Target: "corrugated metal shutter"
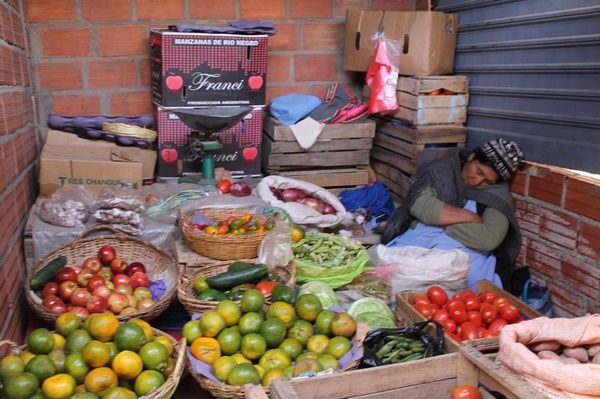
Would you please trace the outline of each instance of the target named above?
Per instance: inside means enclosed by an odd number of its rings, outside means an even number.
[[[470,80],[470,102],[468,110],[468,141],[471,146],[501,136],[511,137],[519,142],[529,160],[600,174],[600,0],[438,0],[437,11],[459,13],[459,29],[455,63],[455,74],[466,74]]]

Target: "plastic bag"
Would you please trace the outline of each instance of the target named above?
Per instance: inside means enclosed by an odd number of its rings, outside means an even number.
[[[50,199],[41,199],[37,212],[38,217],[45,222],[56,226],[69,227],[83,226],[88,219],[90,214],[93,210],[95,199],[95,194],[82,186],[62,187],[53,193]]]
[[[277,266],[285,266],[289,263],[293,256],[291,244],[291,237],[289,225],[282,220],[276,219],[274,228],[268,233],[265,236],[261,242],[259,248],[257,263],[265,264],[270,271],[274,270]]]
[[[364,351],[364,355],[360,367],[364,368],[382,366],[383,362],[376,353],[386,342],[385,338],[392,335],[401,335],[410,338],[420,340],[426,347],[424,358],[436,356],[443,353],[444,343],[444,336],[443,327],[438,323],[434,321],[425,321],[403,328],[386,328],[373,330],[368,333],[363,343]],[[436,337],[423,331],[431,324],[435,326]]]
[[[396,95],[398,75],[399,57],[399,44],[397,40],[386,39],[384,32],[377,32],[371,37],[371,41],[375,43],[375,49],[368,69],[365,77],[366,83],[371,90],[370,99],[368,110],[369,114],[378,113],[383,113],[399,108]]]

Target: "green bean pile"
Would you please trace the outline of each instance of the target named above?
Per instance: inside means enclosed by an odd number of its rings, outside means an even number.
[[[410,338],[403,335],[399,334],[386,336],[382,341],[382,346],[375,352],[384,365],[399,363],[421,359],[425,357],[426,348],[424,344],[421,340]]]
[[[315,264],[317,266],[325,268],[340,267],[338,266],[348,267],[352,267],[356,261],[356,259],[363,246],[344,237],[333,234],[318,233],[316,234],[309,234],[298,242],[292,245],[292,249],[296,259]]]

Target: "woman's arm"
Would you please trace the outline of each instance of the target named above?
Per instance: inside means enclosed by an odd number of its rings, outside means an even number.
[[[509,226],[509,221],[502,213],[488,206],[483,213],[482,217],[483,223],[468,223],[456,224],[446,227],[446,234],[467,246],[475,250],[489,252],[497,248],[502,242],[506,236]]]
[[[446,226],[461,223],[481,223],[481,218],[476,213],[460,208],[454,207],[438,199],[435,189],[431,187],[428,187],[422,191],[420,195],[415,201],[410,209],[411,215],[423,223],[431,225],[442,226]]]

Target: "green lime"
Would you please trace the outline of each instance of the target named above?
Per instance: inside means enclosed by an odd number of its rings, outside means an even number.
[[[301,342],[295,338],[285,338],[278,347],[285,351],[292,359],[296,359],[303,351],[303,346]]]
[[[2,359],[0,363],[0,380],[4,381],[8,378],[21,373],[24,372],[25,365],[22,359],[19,356],[11,355]]]
[[[294,338],[301,342],[305,346],[310,337],[314,334],[314,330],[312,324],[304,320],[295,320],[293,324],[289,329],[287,333],[287,338]]]
[[[252,333],[256,333],[260,332],[261,325],[264,321],[264,316],[259,313],[254,312],[250,312],[243,315],[240,319],[238,325],[240,329],[241,334],[244,335]]]
[[[142,396],[147,394],[154,389],[158,388],[165,382],[165,378],[162,374],[157,371],[153,370],[144,370],[136,379],[134,385],[135,392],[138,396]]]
[[[227,383],[231,385],[241,385],[257,383],[261,382],[261,377],[259,371],[251,364],[244,363],[240,363],[233,367],[229,373],[227,379]]]
[[[265,353],[267,348],[267,344],[265,338],[258,334],[252,333],[245,335],[242,339],[241,352],[247,359],[254,360],[258,359]]]
[[[166,368],[169,355],[167,348],[163,345],[157,342],[150,342],[141,347],[139,351],[139,355],[142,359],[144,365],[144,369],[149,370],[154,370],[162,372]]]
[[[275,348],[281,344],[284,339],[286,335],[286,326],[279,318],[273,317],[265,320],[260,329],[260,333],[265,339],[269,348]]]
[[[73,313],[68,312],[62,314],[58,316],[55,322],[55,327],[57,332],[66,338],[70,333],[82,327],[82,320],[78,316]]]
[[[257,312],[261,310],[265,302],[265,298],[258,290],[254,289],[250,289],[245,291],[242,297],[241,302],[241,308],[243,313],[252,312]]]
[[[206,291],[209,287],[208,283],[206,281],[205,277],[201,276],[202,277],[199,277],[194,281],[193,288],[197,296],[198,295],[199,295]]]
[[[33,353],[37,355],[50,353],[54,347],[55,342],[53,336],[51,332],[45,328],[38,328],[31,333],[28,338],[28,342],[29,350]]]
[[[77,383],[81,384],[84,380],[84,378],[90,370],[90,368],[85,361],[81,352],[77,352],[71,354],[66,357],[65,362],[65,372],[70,375],[74,377]]]
[[[183,327],[182,333],[186,340],[189,345],[197,338],[202,336],[202,330],[200,324],[200,320],[198,319],[188,321]]]
[[[318,332],[330,336],[331,334],[331,327],[332,321],[335,315],[332,311],[325,310],[318,314],[315,324]]]
[[[225,355],[232,355],[239,351],[241,347],[242,336],[238,329],[232,328],[226,328],[218,335],[217,339],[221,348],[221,352]]]
[[[114,341],[116,344],[119,351],[128,350],[135,352],[139,351],[142,346],[146,343],[146,336],[143,329],[138,325],[132,322],[126,322],[121,324],[117,330],[114,337]]]
[[[323,311],[323,308],[321,302],[317,296],[313,294],[304,294],[299,297],[296,302],[295,307],[296,314],[302,319],[310,322],[314,322],[319,314]]]
[[[77,352],[81,352],[87,343],[91,341],[92,339],[91,335],[87,331],[80,329],[78,329],[71,332],[67,337],[65,345],[66,353],[69,354]]]
[[[3,390],[6,399],[28,399],[34,395],[35,395],[39,388],[39,382],[37,378],[34,374],[26,372],[14,376],[10,378],[4,383]]]
[[[56,366],[50,356],[46,355],[37,355],[29,361],[25,368],[26,371],[35,375],[40,383],[46,379],[56,374],[57,370]]]

